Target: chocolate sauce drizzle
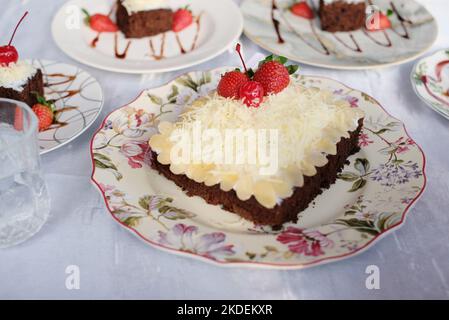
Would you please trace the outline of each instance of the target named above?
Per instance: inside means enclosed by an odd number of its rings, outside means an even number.
[[[175,33],[175,38],[179,48],[181,54],[185,54],[192,51],[196,49],[198,42],[201,29],[201,18],[203,13],[201,13],[195,18],[194,22],[196,27],[196,32],[190,48],[186,49],[182,43],[179,33]],[[150,52],[149,56],[156,60],[160,60],[165,58],[166,38],[167,32],[162,33],[161,44],[160,43],[159,53],[156,52],[156,49],[152,38],[149,41],[149,46]],[[116,59],[125,59],[133,41],[129,39],[124,50],[121,54],[118,48],[119,47],[118,32],[114,34],[114,51]],[[96,48],[97,44],[100,39],[101,33],[98,33],[96,37],[91,41],[90,45],[92,48]]]
[[[81,89],[73,90],[55,90],[50,87],[61,85],[73,83],[76,79],[78,75],[68,75],[60,73],[55,73],[53,74],[45,74],[45,78],[48,80],[44,83],[44,87],[48,89],[51,94],[56,94],[60,97],[54,99],[50,99],[49,102],[54,103],[58,101],[66,99],[78,94],[81,92]],[[60,114],[65,112],[75,110],[79,107],[71,106],[67,106],[67,105],[62,108],[55,111],[55,118],[54,123],[46,130],[52,130],[61,128],[66,126],[69,124],[66,122],[62,122],[58,120]],[[49,83],[48,78],[62,78],[63,80]]]
[[[164,54],[166,37],[166,33],[163,33],[162,36],[160,50],[159,49],[159,54],[156,53],[153,42],[153,38],[149,40],[150,50],[150,56],[151,56],[156,60],[160,60],[164,58]]]
[[[64,84],[69,83],[75,80],[77,76],[75,75],[67,75],[60,73],[57,73],[53,74],[46,74],[46,77],[49,78],[63,78],[66,80],[62,80],[58,82],[48,83],[47,81],[44,85],[45,87],[49,87]]]
[[[274,14],[277,9],[276,0],[272,0],[272,4],[271,17],[275,30],[278,39],[278,43],[281,44],[285,43],[285,41],[282,36],[281,34],[280,27],[280,21],[275,18]]]
[[[100,38],[101,33],[98,33],[96,37],[91,41],[90,46],[93,48],[95,48]]]
[[[401,37],[406,39],[410,39],[409,31],[407,25],[408,24],[412,25],[413,23],[411,20],[407,19],[406,19],[400,14],[395,5],[393,2],[390,2],[390,5],[393,11],[396,15],[401,24],[403,31],[403,33],[402,34],[397,31],[398,30],[392,29],[392,31]]]
[[[128,40],[127,44],[124,51],[121,53],[119,53],[118,48],[118,33],[115,33],[114,38],[114,47],[115,57],[119,59],[125,59],[132,42],[131,40]]]
[[[359,53],[363,52],[360,46],[351,32],[349,35],[349,37],[355,46],[353,47],[342,40],[340,37],[335,34],[333,35],[335,39],[347,48],[355,52],[357,52]]]

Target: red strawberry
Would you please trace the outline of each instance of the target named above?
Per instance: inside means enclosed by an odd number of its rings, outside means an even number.
[[[95,31],[100,32],[114,32],[118,31],[118,28],[116,24],[110,19],[108,15],[100,14],[95,14],[91,16],[87,10],[86,9],[82,9],[83,13],[86,15],[85,22],[88,26]]]
[[[46,105],[40,104],[35,104],[32,109],[33,111],[36,115],[39,121],[39,131],[44,131],[48,129],[52,124],[54,120],[54,114],[51,108]]]
[[[247,75],[239,71],[235,70],[236,71],[230,71],[223,75],[218,85],[217,90],[218,94],[223,97],[228,98],[239,99],[239,90],[241,86],[249,81],[249,79]]]
[[[193,16],[191,11],[190,11],[187,6],[186,8],[179,9],[174,13],[173,17],[172,30],[175,32],[179,32],[183,30],[192,24],[193,20]]]
[[[302,1],[292,5],[290,9],[291,11],[294,15],[302,17],[306,19],[314,19],[314,14],[312,10],[306,1]]]
[[[284,65],[277,61],[269,61],[263,63],[256,72],[254,76],[254,81],[258,82],[264,87],[265,95],[278,93],[285,89],[290,83],[290,76],[289,71]]]
[[[367,27],[368,31],[376,31],[383,30],[391,28],[391,22],[388,17],[388,16],[384,14],[381,12],[379,12],[379,24],[373,22],[374,18],[374,16],[371,20],[370,23],[367,23]]]
[[[54,120],[54,106],[52,102],[46,100],[45,97],[41,96],[38,93],[34,92],[32,93],[36,95],[37,101],[38,103],[33,106],[32,109],[38,118],[39,122],[39,131],[44,131],[46,130],[53,124]]]
[[[241,86],[239,90],[239,98],[242,99],[245,104],[249,107],[254,107],[256,108],[260,106],[260,105],[263,101],[264,94],[264,90],[263,86],[259,83],[255,81],[248,81]]]

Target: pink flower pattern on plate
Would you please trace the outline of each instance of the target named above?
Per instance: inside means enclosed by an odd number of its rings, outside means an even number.
[[[128,163],[131,168],[135,169],[142,168],[143,164],[145,160],[145,155],[148,149],[148,143],[144,142],[136,141],[132,141],[123,144],[120,149],[120,151],[124,156],[128,158]]]
[[[289,250],[294,253],[300,254],[304,254],[306,256],[312,256],[316,257],[324,254],[323,248],[329,248],[333,246],[333,242],[325,235],[318,231],[305,231],[302,229],[294,227],[289,227],[284,231],[277,237],[277,241],[288,245]]]
[[[170,231],[166,232],[159,231],[159,243],[182,250],[182,251],[194,253],[210,259],[216,260],[217,257],[228,256],[235,254],[232,244],[224,244],[227,236],[221,232],[216,232],[205,234],[198,234],[199,230],[197,226],[190,226],[183,224],[176,224]]]
[[[375,142],[369,138],[368,134],[364,133],[361,133],[359,137],[359,145],[360,147],[364,147],[368,146],[373,143]]]

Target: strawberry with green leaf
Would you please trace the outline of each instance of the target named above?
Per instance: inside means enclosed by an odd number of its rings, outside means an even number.
[[[36,96],[38,103],[31,108],[36,115],[38,119],[39,123],[39,131],[41,132],[46,130],[50,128],[50,126],[54,123],[55,117],[55,108],[54,104],[50,101],[46,100],[45,97],[41,96],[36,92],[33,92]]]
[[[90,14],[87,10],[83,8],[82,11],[84,13],[85,17],[84,21],[89,27],[95,31],[100,32],[117,32],[118,28],[116,24],[112,21],[108,15],[101,14],[97,14],[91,15]]]

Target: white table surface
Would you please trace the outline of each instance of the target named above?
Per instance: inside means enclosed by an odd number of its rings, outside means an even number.
[[[22,245],[0,251],[0,298],[44,298],[79,299],[85,298],[144,299],[334,299],[357,298],[369,299],[388,298],[449,298],[449,122],[427,107],[415,95],[410,85],[409,76],[413,63],[391,68],[372,71],[336,71],[302,66],[302,73],[329,76],[374,96],[393,115],[405,123],[411,136],[423,147],[427,157],[428,188],[422,198],[411,211],[404,226],[362,254],[343,261],[305,270],[283,271],[220,267],[162,252],[147,245],[122,228],[110,217],[98,193],[90,184],[91,164],[89,156],[89,141],[100,122],[110,111],[130,101],[142,90],[165,82],[185,70],[149,78],[111,73],[80,65],[66,56],[57,48],[50,35],[50,25],[53,16],[64,1],[60,0],[0,0],[0,41],[5,43],[17,18],[27,9],[31,12],[16,38],[15,43],[22,57],[53,59],[78,65],[90,72],[99,80],[106,94],[105,108],[93,127],[71,144],[43,157],[43,168],[52,199],[52,217],[40,233]],[[440,26],[438,41],[431,51],[449,47],[449,23],[446,15],[449,8],[449,0],[421,0],[435,16]],[[380,268],[380,290],[369,290],[365,288],[366,266],[375,264]],[[66,277],[65,269],[69,265],[80,266],[80,290],[68,290],[65,285]],[[238,63],[237,55],[226,53],[211,61],[190,69],[204,69]],[[247,58],[261,49],[242,36]]]

